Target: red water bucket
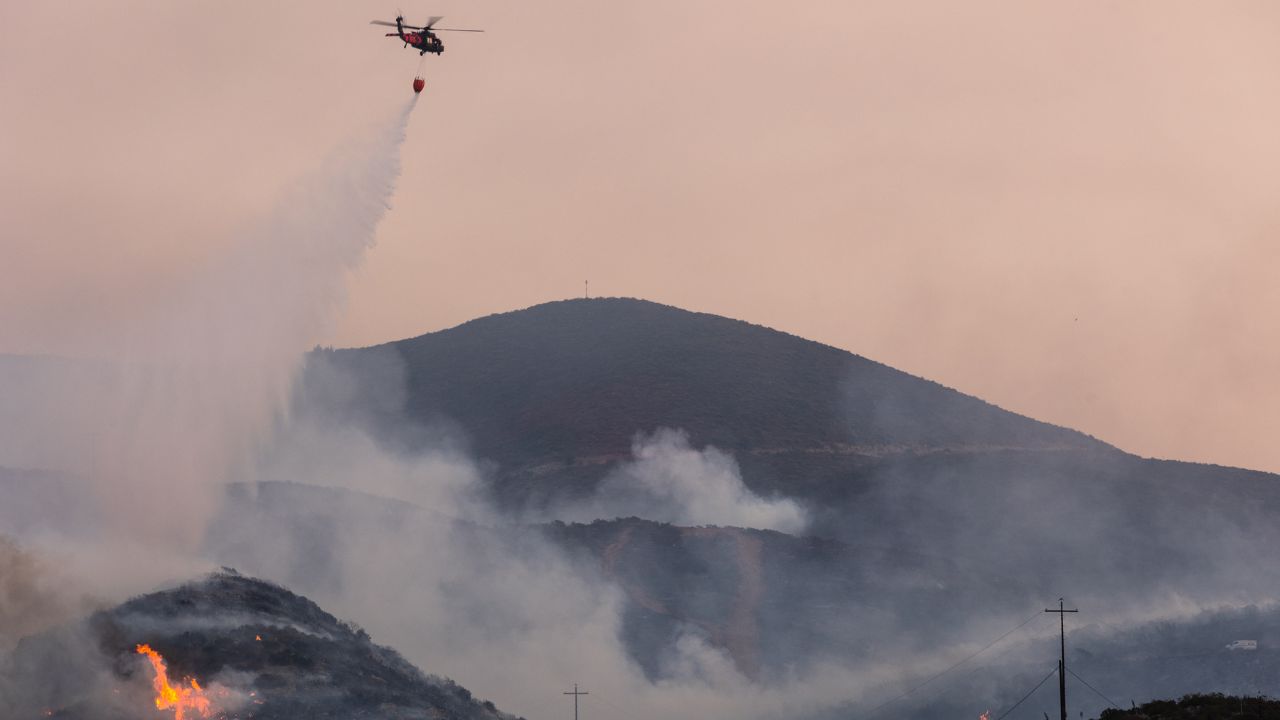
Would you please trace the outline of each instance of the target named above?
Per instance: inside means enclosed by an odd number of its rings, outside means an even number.
[[[420,77],[416,77],[413,82],[413,88],[415,93],[421,93],[425,86],[425,83],[424,79]]]

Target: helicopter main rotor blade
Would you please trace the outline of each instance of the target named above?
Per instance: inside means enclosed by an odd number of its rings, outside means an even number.
[[[421,29],[430,30],[433,28],[434,24],[443,18],[443,16],[430,16],[426,25]]]
[[[477,32],[475,33],[486,32],[481,29],[468,29],[446,28],[432,28],[433,31],[446,31],[469,32]]]
[[[402,23],[398,26],[396,23],[376,20],[370,22],[370,24],[388,26],[388,27],[401,27],[405,29],[416,30],[422,30],[426,28],[418,26],[414,26]]]

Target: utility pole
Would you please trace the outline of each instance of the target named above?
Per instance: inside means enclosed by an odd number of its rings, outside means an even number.
[[[1061,720],[1067,720],[1065,680],[1065,613],[1078,613],[1077,609],[1068,610],[1064,608],[1064,603],[1062,597],[1059,600],[1060,605],[1059,609],[1046,609],[1045,612],[1050,613],[1058,613],[1060,616],[1060,632],[1061,654],[1058,669],[1060,681],[1060,706]]]
[[[562,694],[574,696],[574,720],[578,720],[578,697],[584,695],[588,695],[590,692],[579,692],[577,683],[575,683],[573,692],[565,692]]]
[[[589,299],[589,280],[584,280],[584,299]]]

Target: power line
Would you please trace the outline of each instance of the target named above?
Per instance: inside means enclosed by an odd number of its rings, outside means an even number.
[[[1023,628],[1037,618],[1043,617],[1043,613],[1038,611],[1018,625],[1004,633],[980,649],[967,656],[940,672],[901,694],[882,703],[867,713],[866,718],[874,717],[881,710],[889,705],[907,697],[950,672],[994,646],[1015,632]]]
[[[1002,720],[1010,714],[1034,693],[1057,672],[1056,666],[1033,688],[1008,710],[999,716],[996,720]]]
[[[1119,708],[1119,705],[1091,685],[1072,670],[1068,669],[1068,672],[1088,688],[1108,703],[1113,708]]]
[[[574,720],[579,720],[578,715],[578,704],[579,696],[588,695],[589,693],[584,691],[580,692],[578,689],[578,684],[575,682],[573,692],[564,692],[563,695],[572,695],[574,700]]]
[[[1066,672],[1065,655],[1065,613],[1077,613],[1078,609],[1065,610],[1064,600],[1060,598],[1060,606],[1058,610],[1046,609],[1045,613],[1055,613],[1059,615],[1060,619],[1061,658],[1059,662],[1058,672],[1059,676],[1059,691],[1061,720],[1067,720],[1065,670]]]
[[[602,696],[597,694],[595,701],[602,703],[625,716],[633,719],[634,720],[643,720],[631,712],[612,703],[607,700]]]
[[[1005,648],[987,657],[984,661],[985,664],[976,666],[968,671],[962,677],[968,679],[973,677],[984,671],[989,671],[995,668],[999,660],[1020,647],[1017,643],[1008,643]],[[1024,627],[1021,631],[1020,637],[1022,642],[1027,642],[1031,637],[1028,630]]]

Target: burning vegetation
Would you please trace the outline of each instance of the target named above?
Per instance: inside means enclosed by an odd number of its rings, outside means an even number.
[[[447,679],[424,674],[391,649],[374,644],[365,632],[328,614],[312,602],[281,587],[225,571],[173,589],[141,596],[75,624],[24,639],[0,674],[0,718],[50,717],[59,720],[133,720],[168,717],[172,720],[420,720],[443,717],[459,720],[516,720]]]
[[[210,718],[214,711],[211,697],[194,678],[188,678],[186,688],[180,683],[176,687],[169,682],[166,662],[161,655],[146,644],[138,644],[135,652],[146,656],[150,663],[154,672],[153,686],[156,694],[154,701],[158,710],[174,710],[174,720],[183,720],[189,716],[187,711],[193,711],[201,717]]]

